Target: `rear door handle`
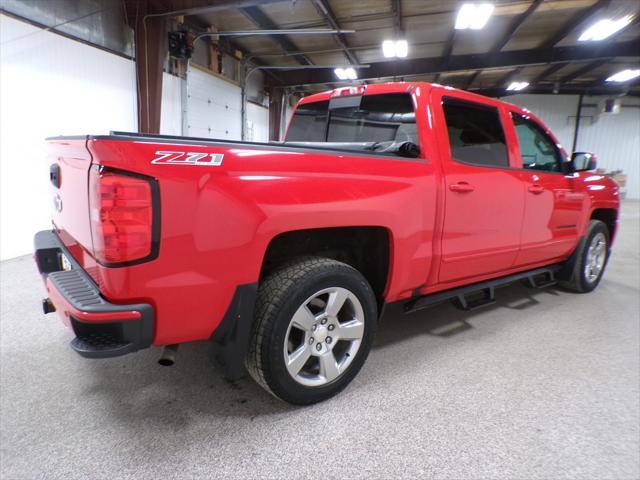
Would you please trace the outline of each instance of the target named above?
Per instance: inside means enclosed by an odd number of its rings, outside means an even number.
[[[536,184],[534,184],[528,187],[528,191],[534,194],[539,194],[543,193],[545,189],[544,188],[543,186]]]
[[[449,185],[449,188],[451,191],[461,193],[465,193],[474,191],[475,188],[473,186],[466,182],[457,182],[459,183]]]
[[[54,163],[50,165],[50,171],[49,175],[51,183],[57,188],[60,188],[61,179],[60,174],[60,166],[56,163]]]

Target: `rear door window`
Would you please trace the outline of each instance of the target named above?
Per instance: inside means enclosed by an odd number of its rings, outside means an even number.
[[[459,162],[482,166],[509,168],[509,162],[505,137],[498,109],[494,107],[453,99],[444,98],[443,107],[447,128],[452,159]]]

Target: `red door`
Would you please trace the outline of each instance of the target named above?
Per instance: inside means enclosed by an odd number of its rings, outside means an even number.
[[[511,112],[515,140],[518,145],[518,154],[522,161],[522,177],[525,188],[525,207],[522,226],[521,250],[516,259],[516,265],[521,266],[544,262],[551,262],[568,256],[576,246],[582,226],[583,211],[587,208],[585,192],[579,188],[580,182],[571,174],[562,173],[563,155],[555,140],[544,127],[529,115]]]
[[[484,104],[445,96],[434,100],[433,105],[443,105],[436,114],[436,129],[441,156],[444,182],[444,221],[442,231],[439,283],[454,282],[481,276],[497,275],[513,266],[519,250],[521,225],[524,208],[524,192],[520,170],[512,168],[502,121],[506,114],[497,102],[489,100]]]

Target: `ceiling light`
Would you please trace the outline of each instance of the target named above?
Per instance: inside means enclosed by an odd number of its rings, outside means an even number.
[[[628,15],[617,20],[607,19],[603,19],[592,25],[583,32],[578,39],[578,41],[600,41],[605,39],[629,25],[633,19],[633,15]]]
[[[335,75],[341,80],[353,80],[357,79],[357,75],[354,69],[349,67],[350,68],[336,68],[334,71]]]
[[[407,57],[408,51],[408,42],[405,40],[397,40],[395,43],[396,56],[400,58],[404,58]]]
[[[464,29],[469,29],[478,30],[483,28],[487,23],[494,9],[494,5],[487,3],[480,4],[464,3],[458,12],[455,25],[455,29],[461,30]]]
[[[527,82],[513,82],[507,87],[507,91],[518,91],[522,90],[528,86],[530,84]]]
[[[640,76],[640,69],[636,69],[634,70],[630,69],[626,69],[619,72],[607,78],[605,82],[617,82],[619,83],[626,82]]]
[[[382,48],[383,54],[385,58],[393,58],[391,57],[405,58],[408,53],[408,44],[407,40],[385,40],[382,44]]]
[[[387,40],[383,41],[382,46],[383,54],[385,58],[390,58],[395,56],[395,42],[392,40]]]

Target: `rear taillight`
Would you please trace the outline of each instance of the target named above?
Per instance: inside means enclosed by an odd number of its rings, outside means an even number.
[[[156,257],[158,244],[158,214],[154,199],[157,195],[157,185],[155,180],[146,176],[113,170],[93,165],[90,172],[89,189],[90,220],[92,233],[94,256],[97,261],[108,266],[115,266],[122,264],[138,263]]]

